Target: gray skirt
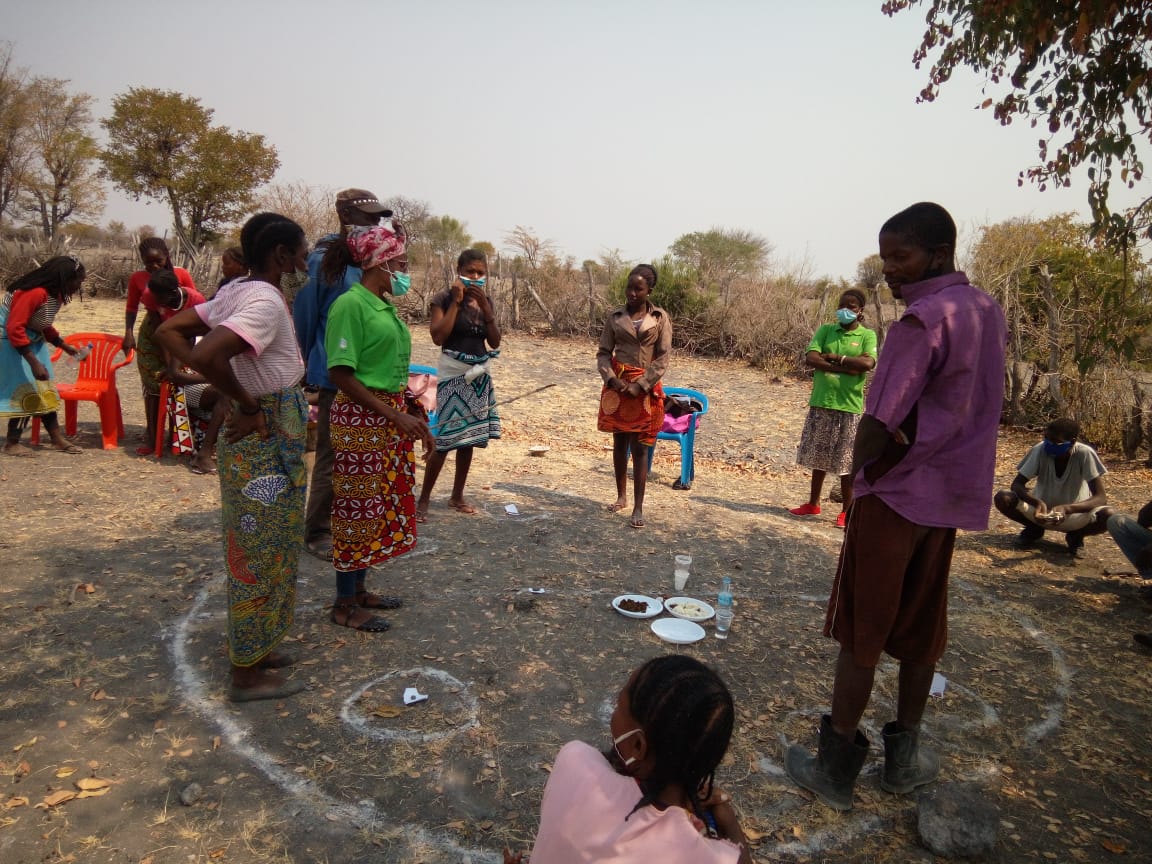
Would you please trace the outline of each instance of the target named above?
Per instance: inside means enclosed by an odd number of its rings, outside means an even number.
[[[840,476],[849,474],[851,470],[853,446],[861,415],[832,409],[810,407],[802,433],[797,453],[797,464],[813,470],[820,470]]]

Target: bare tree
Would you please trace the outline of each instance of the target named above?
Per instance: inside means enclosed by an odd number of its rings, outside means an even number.
[[[526,263],[530,270],[538,270],[545,258],[551,255],[555,255],[556,247],[554,241],[547,239],[542,239],[535,235],[532,228],[518,225],[515,229],[505,235],[505,243]]]
[[[311,185],[302,181],[280,182],[267,185],[257,196],[257,208],[285,215],[297,222],[304,230],[307,237],[313,241],[338,229],[334,206],[335,202],[335,192],[325,187]]]

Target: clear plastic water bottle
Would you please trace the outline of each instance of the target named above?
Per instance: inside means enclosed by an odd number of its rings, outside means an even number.
[[[728,633],[734,617],[733,604],[732,582],[730,577],[724,576],[722,582],[718,597],[715,619],[716,624],[715,631],[716,638],[724,640],[728,638]]]
[[[94,344],[90,341],[87,345],[77,351],[75,355],[66,354],[66,362],[72,366],[78,366],[82,361],[86,359],[94,348]]]

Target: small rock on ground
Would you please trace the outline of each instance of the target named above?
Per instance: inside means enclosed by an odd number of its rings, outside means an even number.
[[[988,799],[986,791],[974,784],[937,784],[921,792],[917,799],[918,829],[922,842],[934,854],[951,858],[973,858],[989,854],[996,845],[1000,820],[998,810]]]

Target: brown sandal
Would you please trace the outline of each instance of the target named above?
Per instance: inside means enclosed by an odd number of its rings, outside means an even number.
[[[330,619],[333,624],[362,632],[379,633],[387,631],[390,627],[390,623],[386,620],[376,616],[372,616],[358,625],[353,625],[349,623],[354,613],[359,607],[353,603],[338,603],[333,605]],[[344,621],[337,621],[337,610],[344,610]]]

